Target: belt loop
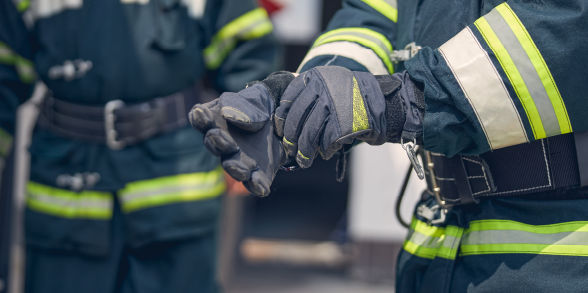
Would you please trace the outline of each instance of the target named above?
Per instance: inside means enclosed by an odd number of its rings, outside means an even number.
[[[578,168],[580,179],[580,186],[583,187],[588,186],[588,131],[580,133],[574,133],[574,137],[577,159]]]

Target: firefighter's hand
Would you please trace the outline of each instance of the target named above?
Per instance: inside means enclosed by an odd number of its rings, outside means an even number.
[[[287,161],[280,138],[275,135],[274,126],[271,120],[275,106],[275,102],[289,83],[294,77],[292,73],[279,72],[271,75],[262,82],[257,82],[237,93],[223,93],[220,98],[208,103],[195,105],[189,115],[191,124],[205,135],[204,143],[210,151],[221,158],[222,165],[226,172],[236,179],[243,182],[246,188],[254,194],[265,196],[269,194],[271,184],[280,166]]]
[[[282,96],[280,104],[275,113],[275,122],[278,135],[283,137],[283,143],[288,156],[295,157],[299,166],[305,168],[310,167],[319,152],[324,159],[329,159],[346,144],[351,144],[356,138],[371,144],[381,144],[386,141],[385,104],[384,96],[375,77],[371,73],[361,72],[353,72],[345,68],[336,66],[324,66],[314,68],[301,74],[291,83]]]
[[[406,72],[377,76],[367,72],[355,72],[339,66],[321,66],[302,73],[291,82],[279,101],[274,120],[278,136],[283,137],[283,143],[288,157],[295,157],[296,163],[303,168],[309,168],[318,154],[325,159],[329,159],[345,145],[351,145],[357,140],[377,145],[387,142],[400,142],[401,138],[408,141],[420,141],[422,134],[422,117],[424,110],[423,92],[415,85]]]

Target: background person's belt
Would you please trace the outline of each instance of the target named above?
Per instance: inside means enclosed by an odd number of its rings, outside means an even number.
[[[518,196],[545,191],[570,189],[588,185],[588,133],[574,134],[569,133],[493,151],[477,156],[471,156],[459,155],[449,158],[442,155],[429,152],[424,152],[423,158],[428,190],[431,194],[435,195],[439,204],[445,207],[474,203],[483,198],[498,197]]]
[[[134,144],[161,133],[173,130],[188,125],[187,114],[190,109],[198,100],[199,91],[195,88],[191,88],[168,96],[155,98],[142,103],[126,104],[120,100],[114,100],[107,103],[103,106],[89,106],[68,102],[49,96],[44,99],[39,116],[39,126],[66,137],[86,141],[106,144],[112,149],[121,149],[128,145]]]

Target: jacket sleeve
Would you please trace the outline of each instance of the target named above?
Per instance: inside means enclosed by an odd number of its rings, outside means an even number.
[[[278,46],[273,33],[273,26],[266,11],[258,6],[254,0],[226,0],[217,2],[218,7],[211,7],[212,15],[211,22],[212,32],[209,41],[204,50],[204,59],[207,67],[211,72],[214,85],[218,91],[238,91],[245,87],[246,83],[253,80],[260,80],[277,69],[278,53]]]
[[[33,66],[31,60],[32,53],[28,32],[21,17],[21,13],[17,9],[13,1],[1,1],[0,6],[0,159],[6,156],[10,150],[12,143],[15,126],[16,111],[19,105],[27,99],[30,95],[35,77]],[[23,11],[27,7],[22,5],[18,7]]]
[[[320,65],[335,65],[358,71],[368,71],[374,74],[390,74],[394,72],[393,63],[391,58],[393,50],[392,45],[396,29],[396,24],[398,16],[397,0],[345,0],[343,4],[343,8],[338,11],[331,20],[326,31],[317,38],[299,67],[298,71],[301,72]]]
[[[534,1],[513,0],[486,9],[487,13],[438,48],[425,48],[405,64],[410,75],[424,85],[426,112],[424,116],[424,141],[426,149],[450,156],[457,154],[476,154],[561,134],[588,131],[588,101],[585,95],[588,90],[588,66],[588,2],[579,0],[567,1],[542,1],[540,5]]]

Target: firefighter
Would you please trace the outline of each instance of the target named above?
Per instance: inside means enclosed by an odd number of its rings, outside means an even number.
[[[205,142],[209,148],[222,155],[222,166],[255,193],[267,196],[274,175],[280,167],[310,167],[317,156],[329,158],[338,153],[345,153],[353,143],[364,142],[376,145],[389,142],[402,144],[420,177],[426,177],[428,188],[415,208],[412,223],[397,264],[396,292],[583,292],[588,284],[584,273],[588,263],[588,188],[588,103],[585,97],[588,54],[588,2],[582,0],[566,1],[445,1],[347,0],[331,21],[327,31],[318,37],[299,67],[300,75],[284,72],[275,74],[237,93],[225,93],[216,101],[194,107],[191,116],[192,125],[206,133]],[[417,157],[419,145],[423,148],[423,165]],[[267,150],[263,155],[255,146]]]
[[[189,128],[187,114],[190,106],[205,99],[201,84],[205,80],[218,91],[239,90],[248,81],[264,77],[276,69],[277,49],[268,14],[253,1],[229,0],[199,1],[127,0],[86,1],[78,0],[18,0],[1,2],[0,11],[0,146],[7,145],[5,138],[14,136],[15,108],[28,97],[34,81],[42,81],[48,89],[32,139],[30,180],[26,189],[26,292],[219,292],[215,280],[215,258],[218,215],[225,184],[218,159],[210,154],[202,143],[202,137]]]

